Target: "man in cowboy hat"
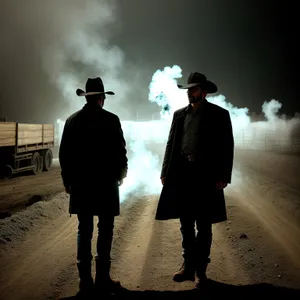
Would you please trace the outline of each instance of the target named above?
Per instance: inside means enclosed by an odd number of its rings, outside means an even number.
[[[70,214],[77,214],[78,220],[77,249],[77,264],[80,278],[79,289],[79,296],[85,297],[92,293],[95,286],[96,292],[111,292],[121,287],[120,283],[111,279],[110,274],[111,259],[110,255],[113,237],[114,217],[120,214],[119,187],[127,173],[127,152],[120,121],[117,115],[107,111],[103,107],[106,95],[115,95],[110,91],[105,91],[101,78],[88,78],[86,85],[86,91],[77,88],[76,95],[85,97],[87,102],[82,109],[74,113],[66,120],[60,145],[59,158],[62,171],[61,173],[66,192],[70,195],[70,204],[69,208]],[[98,216],[98,230],[96,264],[96,276],[94,285],[91,273],[91,262],[93,257],[91,251],[91,242],[93,234],[94,216]]]
[[[189,105],[176,111],[173,117],[162,166],[161,179],[163,186],[159,201],[155,218],[158,220],[179,219],[181,226],[182,242],[184,263],[178,272],[173,275],[173,281],[180,282],[188,280],[194,281],[196,272],[196,288],[207,282],[206,272],[207,266],[210,261],[210,252],[212,240],[212,224],[225,221],[227,217],[224,194],[224,189],[231,180],[231,175],[233,163],[234,143],[230,116],[228,111],[207,101],[206,94],[217,92],[217,86],[200,73],[196,72],[190,74],[186,86],[177,86],[180,88],[187,89]],[[195,234],[195,223],[197,230]]]

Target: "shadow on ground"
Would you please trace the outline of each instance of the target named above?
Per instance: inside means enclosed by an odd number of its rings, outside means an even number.
[[[225,298],[229,297],[231,299],[245,299],[260,298],[265,295],[269,298],[272,297],[280,297],[280,299],[300,299],[300,289],[297,290],[264,283],[248,285],[232,285],[214,281],[210,281],[209,285],[200,289],[196,289],[181,291],[161,291],[149,290],[143,291],[127,290],[125,289],[116,296],[109,297],[106,299],[131,300],[166,300],[170,299],[175,300],[216,299],[220,297]],[[75,296],[60,298],[60,300],[66,300],[77,299]],[[102,297],[97,299],[103,299]]]

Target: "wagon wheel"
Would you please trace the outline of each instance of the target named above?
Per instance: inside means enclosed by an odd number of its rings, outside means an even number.
[[[45,171],[49,171],[50,167],[51,168],[53,160],[53,154],[51,150],[50,149],[46,150],[43,154],[43,170]]]
[[[40,154],[37,152],[35,152],[32,157],[31,160],[31,165],[33,166],[32,173],[35,175],[39,173],[40,171],[41,173],[41,166],[42,160]]]
[[[9,165],[5,165],[3,169],[3,178],[7,179],[11,178],[13,174],[13,170],[11,166]]]

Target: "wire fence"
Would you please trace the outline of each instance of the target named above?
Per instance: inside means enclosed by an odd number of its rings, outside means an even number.
[[[277,151],[275,152],[295,153],[300,154],[300,135],[292,137],[286,132],[273,131],[266,129],[251,129],[247,130],[242,130],[234,133],[234,140],[236,149],[254,150]],[[131,140],[150,143],[158,143],[165,144],[168,136],[169,125],[164,124],[160,121],[145,122],[123,121],[122,125],[125,137],[129,141]],[[55,127],[56,131],[55,140],[56,147],[60,146],[59,145],[63,128],[64,122],[58,122]]]
[[[286,136],[279,133],[275,131],[268,131],[260,133],[250,134],[246,131],[242,131],[235,135],[235,147],[240,149],[251,150],[261,150],[281,152],[300,153],[300,137],[295,137],[287,138]]]

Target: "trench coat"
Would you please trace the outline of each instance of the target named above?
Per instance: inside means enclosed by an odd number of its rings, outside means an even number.
[[[180,168],[181,154],[181,142],[185,117],[188,112],[189,106],[187,106],[174,112],[162,166],[161,177],[165,177],[165,182],[162,188],[158,203],[155,219],[160,220],[177,219],[184,216],[192,216],[196,218],[204,218],[213,224],[227,220],[227,215],[224,190],[217,190],[215,187],[216,182],[221,180],[227,183],[231,183],[231,177],[233,165],[234,151],[234,141],[230,116],[228,110],[209,102],[205,98],[203,115],[199,124],[199,134],[201,154],[201,159],[195,163],[196,173],[200,180],[193,186],[193,200],[189,202],[188,195],[189,186],[184,187],[186,194],[182,193],[180,183],[187,174],[182,174],[182,169]]]
[[[117,115],[107,111],[96,104],[87,103],[82,109],[73,114],[66,120],[59,149],[59,159],[61,167],[61,174],[64,186],[70,188],[70,199],[69,214],[89,213],[96,216],[116,216],[120,214],[119,180],[123,179],[127,173],[127,155],[126,146],[120,121]]]

